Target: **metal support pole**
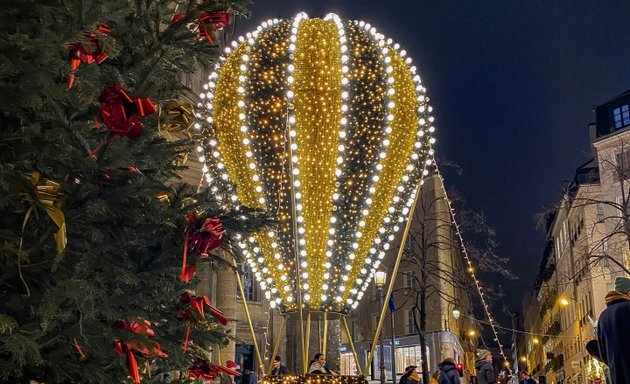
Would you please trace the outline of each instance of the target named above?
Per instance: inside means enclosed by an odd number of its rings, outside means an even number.
[[[276,339],[274,345],[272,354],[270,358],[269,366],[267,371],[267,375],[270,375],[272,371],[273,365],[273,360],[278,352],[279,347],[282,336],[285,328],[286,322],[286,314],[283,318],[280,329],[276,337]]]
[[[317,322],[318,341],[318,350],[322,350],[322,342],[321,325],[321,320],[318,319]]]
[[[392,382],[395,384],[397,379],[396,372],[396,363],[395,342],[395,331],[394,312],[390,311],[391,327],[391,354],[392,376]]]
[[[328,324],[327,312],[324,312],[323,318],[324,326],[322,342],[322,349],[320,352],[326,355],[327,344]]]
[[[261,373],[265,372],[264,371],[264,367],[260,352],[256,335],[252,322],[244,291],[243,286],[238,267],[236,260],[233,259],[232,262],[235,269],[236,278],[244,308],[249,328],[251,333],[253,344]]]
[[[307,314],[306,321],[306,327],[305,344],[305,348],[304,353],[306,357],[303,361],[308,361],[308,354],[310,346],[311,321],[311,314],[310,310]],[[306,365],[304,369],[306,373],[308,369],[308,367],[306,367]]]
[[[392,270],[392,274],[386,296],[388,297],[392,294],[393,287],[398,271],[405,245],[408,235],[415,210],[416,204],[420,194],[421,187],[420,182],[416,190],[413,203],[410,208],[405,229],[403,234],[395,263]],[[377,341],[380,335],[384,321],[384,318],[387,308],[384,304],[382,307],[381,314],[374,337],[366,366],[366,370],[371,365],[374,355]]]
[[[379,355],[379,359],[380,365],[379,363],[380,375],[380,384],[386,384],[386,378],[384,358],[384,342],[383,337],[379,337],[380,350]],[[378,285],[377,290],[378,299],[381,305],[383,305],[384,301],[382,293],[382,287]],[[380,314],[383,316],[383,313]],[[379,321],[382,322],[382,320]]]
[[[355,362],[357,369],[357,371],[358,375],[362,375],[362,371],[359,359],[355,349],[354,342],[353,338],[351,334],[348,326],[346,317],[342,316],[341,318],[346,334],[348,338],[351,349]]]

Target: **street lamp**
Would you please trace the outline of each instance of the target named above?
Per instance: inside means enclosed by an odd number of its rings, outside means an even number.
[[[387,275],[385,271],[377,271],[374,276],[374,280],[377,290],[377,298],[379,301],[381,309],[384,305],[384,300],[382,292],[382,289],[386,281]],[[380,354],[379,358],[380,362],[380,383],[385,384],[386,382],[385,364],[384,359],[384,341],[382,335],[379,335]]]
[[[454,308],[456,309],[453,309],[452,313],[455,320],[458,320],[461,314],[461,313],[458,309]]]

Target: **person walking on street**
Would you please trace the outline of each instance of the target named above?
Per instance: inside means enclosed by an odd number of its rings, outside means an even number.
[[[617,277],[615,281],[615,291],[609,291],[605,297],[605,302],[607,307],[601,314],[598,321],[597,334],[601,359],[609,368],[610,378],[612,384],[625,384],[630,383],[630,321],[627,320],[630,318],[630,278],[626,277]]]
[[[439,364],[440,372],[438,384],[461,384],[458,371],[455,368],[455,361],[451,358],[447,358]]]
[[[475,363],[476,375],[477,380],[477,384],[496,384],[497,381],[496,376],[492,362],[492,355],[489,351],[484,349],[481,349],[477,351],[478,359]]]
[[[522,372],[519,372],[519,383],[522,384],[538,384],[534,379],[529,376],[528,372],[524,371],[520,371]]]
[[[288,372],[287,368],[281,361],[281,357],[278,355],[276,355],[272,363],[273,364],[273,368],[272,369],[271,374],[275,376],[283,376],[287,374],[288,374]]]
[[[414,365],[410,365],[405,368],[404,373],[401,377],[399,381],[399,384],[411,384],[409,379],[411,375],[415,373],[415,369],[418,367]]]

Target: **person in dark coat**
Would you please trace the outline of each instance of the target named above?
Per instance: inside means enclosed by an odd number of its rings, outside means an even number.
[[[288,370],[286,366],[281,362],[281,357],[278,355],[276,355],[273,361],[273,366],[271,374],[275,376],[283,376],[287,374],[288,374]]]
[[[399,381],[399,384],[410,384],[410,380],[409,377],[413,374],[415,373],[415,369],[418,367],[414,365],[410,365],[405,368],[405,372],[404,373],[401,377]]]
[[[336,373],[329,369],[326,365],[326,359],[324,353],[317,353],[314,358],[309,364],[308,374],[319,374],[332,375],[336,375]]]
[[[630,278],[624,277],[617,277],[615,281],[615,291],[609,291],[605,297],[606,308],[599,317],[597,329],[597,334],[601,359],[609,368],[610,378],[612,384],[626,384],[630,383],[630,320]]]
[[[497,380],[493,365],[492,364],[492,354],[488,350],[482,349],[477,351],[478,359],[475,363],[476,375],[477,380],[477,384],[496,384]]]
[[[438,384],[461,384],[458,371],[455,368],[455,361],[451,358],[447,358],[439,364],[440,372],[441,370],[439,377]]]
[[[536,381],[529,376],[528,372],[524,371],[520,371],[519,374],[519,383],[522,384],[538,384]]]
[[[257,382],[257,376],[255,372],[248,370],[244,370],[241,379],[241,384],[256,384]],[[230,377],[227,375],[221,375],[221,377]]]

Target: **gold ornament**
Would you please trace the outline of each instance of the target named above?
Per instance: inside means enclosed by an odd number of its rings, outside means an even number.
[[[193,106],[189,103],[184,103],[180,104],[175,100],[170,100],[163,108],[161,129],[171,135],[178,133],[185,132],[189,137],[191,136],[189,131],[192,127],[195,119]]]
[[[173,162],[174,165],[179,166],[184,166],[186,163],[188,159],[189,152],[184,150],[179,152],[175,155]]]

